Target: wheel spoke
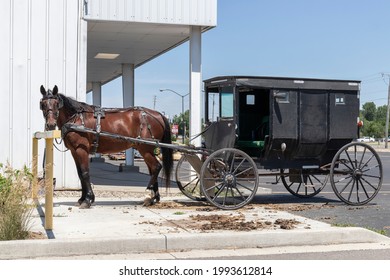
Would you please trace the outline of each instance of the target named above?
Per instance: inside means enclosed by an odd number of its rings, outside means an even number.
[[[199,178],[197,178],[193,179],[193,180],[189,182],[185,185],[182,187],[185,189],[195,181],[196,181],[196,183],[192,189],[190,189],[190,191],[192,194],[198,185],[199,181],[200,180],[196,180]]]
[[[239,194],[234,196],[234,201],[235,205],[240,204],[240,203],[245,202],[246,198],[246,196],[239,191],[236,187],[237,186],[232,186],[231,190],[233,193],[233,189],[235,189],[238,193]],[[241,199],[241,202],[240,201]]]
[[[238,182],[236,182],[237,184],[238,185],[245,189],[249,191],[252,191],[252,189],[246,186],[241,184]]]
[[[367,148],[365,146],[363,152],[361,159],[359,163],[359,167],[360,169],[362,165],[361,165],[363,161]]]
[[[232,173],[234,167],[235,157],[235,153],[233,153],[233,157],[232,157],[230,169],[230,173]]]
[[[353,176],[349,177],[352,179],[344,186],[345,187],[341,189],[343,190],[339,191],[339,192],[341,195],[344,191],[349,185],[352,181],[353,181],[355,180],[351,177]]]
[[[349,154],[347,150],[345,150],[345,154],[347,155],[349,162],[350,162],[353,169],[356,168],[356,167],[351,159]]]
[[[375,166],[373,166],[368,168],[364,170],[362,170],[363,173],[367,173],[366,172],[371,170],[375,168],[379,168],[381,166],[377,165]]]
[[[239,175],[235,173],[237,172],[237,171],[245,161],[245,158],[243,159],[242,160],[235,169],[233,172],[231,169],[231,173],[236,175],[237,176]]]
[[[216,188],[218,189],[217,194],[216,192],[212,200],[215,201],[222,192],[225,188],[226,190],[225,184],[221,184],[223,186],[220,188]]]
[[[188,172],[194,171],[192,168],[184,167],[179,168],[183,171],[190,171]]]
[[[241,197],[244,202],[245,200],[245,195],[239,190],[240,189],[236,187],[238,186],[234,186],[234,188],[238,193],[240,197]],[[239,185],[241,186],[245,188],[245,186]],[[247,189],[250,191],[251,191],[251,189]],[[232,188],[233,190],[233,187]]]
[[[365,177],[366,177],[378,179],[379,179],[382,177],[373,175],[367,174],[362,175]]]
[[[349,169],[351,171],[353,171],[354,168],[352,162],[351,164],[352,166],[351,167],[347,165],[348,160],[346,159],[340,159],[340,161],[339,162]]]
[[[222,186],[223,184],[223,182],[220,183],[216,185],[211,186],[205,189],[204,191],[207,193],[211,190],[215,188],[219,190],[219,186]]]
[[[362,179],[357,180],[360,182],[361,187],[363,190],[368,200],[369,196],[368,193],[361,180]]]
[[[349,175],[349,176],[342,178],[341,178],[337,181],[335,181],[335,183],[339,183],[347,179],[352,178],[352,175]]]
[[[370,186],[376,191],[379,189],[374,186],[368,181],[363,177],[361,177],[361,181],[362,180]],[[378,179],[380,178],[379,176]]]
[[[302,184],[303,183],[299,183],[298,187],[296,192],[299,193],[300,188]]]
[[[237,177],[242,174],[246,173],[248,171],[253,169],[253,167],[250,167],[234,175]]]
[[[350,192],[349,191],[348,201],[352,200],[351,199],[352,194],[354,187],[356,181],[354,180],[352,180],[353,182]]]
[[[193,177],[198,178],[198,175],[196,174],[192,174],[188,175],[183,175],[178,177],[178,180],[181,181],[184,179],[186,179],[190,177]]]
[[[365,163],[363,166],[364,167],[368,166],[368,164],[375,156],[376,155],[372,155]]]

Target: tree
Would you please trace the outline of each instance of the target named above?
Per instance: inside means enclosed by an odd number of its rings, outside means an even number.
[[[375,119],[376,115],[376,106],[374,102],[366,102],[362,107],[363,109],[362,114],[364,118],[365,119],[369,121],[373,121]]]
[[[376,108],[376,105],[372,102],[368,102],[362,105],[362,109],[360,113],[362,120],[363,118],[364,125],[361,130],[360,136],[372,136],[376,138],[381,138],[385,137],[385,130],[386,118],[387,106],[385,105]]]
[[[185,114],[175,115],[173,118],[173,123],[175,124],[179,124],[179,135],[183,135],[184,124],[185,124],[186,130],[186,137],[188,137],[189,125],[189,110],[188,110],[183,113]]]
[[[375,121],[365,121],[364,124],[363,128],[363,132],[365,136],[372,136],[375,138],[383,138],[384,132],[384,126],[379,123]]]
[[[383,124],[385,124],[386,120],[387,109],[387,105],[383,105],[383,106],[378,107],[376,111],[376,113],[375,120],[382,123]]]

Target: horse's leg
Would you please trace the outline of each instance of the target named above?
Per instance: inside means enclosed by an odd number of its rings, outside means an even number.
[[[82,195],[78,202],[81,208],[89,208],[95,200],[95,196],[92,189],[90,181],[89,168],[89,160],[88,153],[84,149],[80,148],[72,151],[72,154],[76,164],[78,174],[82,187]]]
[[[151,194],[150,193],[150,198],[146,198],[144,201],[144,205],[147,206],[151,205],[160,201],[160,196],[158,188],[158,175],[162,168],[162,166],[156,158],[154,154],[152,153],[148,153],[143,155],[144,160],[148,167],[151,177],[149,182],[147,186],[147,190],[150,190]]]
[[[82,206],[81,205],[85,199],[86,197],[86,187],[85,183],[82,178],[82,172],[80,167],[79,164],[76,163],[76,165],[78,176],[80,180],[82,189],[82,194],[79,200],[78,201],[78,206]]]

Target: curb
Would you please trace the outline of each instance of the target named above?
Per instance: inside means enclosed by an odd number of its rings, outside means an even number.
[[[0,242],[0,259],[15,259],[46,258],[66,256],[99,255],[134,253],[149,253],[188,250],[263,248],[290,246],[298,246],[371,243],[390,243],[390,239],[384,236],[366,229],[350,227],[352,228],[332,228],[307,231],[308,230],[280,231],[268,232],[226,233],[188,234],[176,234],[148,236],[140,238],[136,237],[115,239],[109,238],[80,239],[58,240],[38,240],[4,241]]]

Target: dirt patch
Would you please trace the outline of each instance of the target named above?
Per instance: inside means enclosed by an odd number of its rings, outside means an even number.
[[[192,221],[189,225],[190,228],[199,230],[203,231],[222,230],[247,231],[253,231],[251,230],[270,228],[273,224],[270,222],[266,222],[258,220],[253,220],[247,221],[244,215],[241,214],[237,215],[223,215],[219,214],[205,215],[197,214],[199,215],[191,215],[190,217]]]
[[[44,233],[40,232],[32,232],[30,231],[28,235],[28,238],[26,239],[47,239],[47,237]]]
[[[263,207],[267,210],[284,211],[298,212],[311,210],[325,208],[334,208],[335,206],[336,205],[320,204],[268,204]]]
[[[180,203],[173,201],[164,201],[162,202],[161,202],[148,206],[149,208],[158,209],[173,209],[187,207],[181,203]]]
[[[274,223],[274,224],[279,226],[282,230],[283,229],[289,230],[295,228],[298,223],[299,225],[299,222],[294,219],[277,219]]]
[[[279,219],[274,222],[262,219],[251,219],[247,220],[243,214],[239,213],[240,214],[216,214],[202,215],[204,214],[190,215],[188,219],[173,220],[168,221],[184,229],[188,229],[195,230],[202,232],[217,231],[225,230],[236,231],[249,231],[267,229],[274,229],[279,228],[289,230],[294,228],[300,223],[294,219]]]

